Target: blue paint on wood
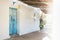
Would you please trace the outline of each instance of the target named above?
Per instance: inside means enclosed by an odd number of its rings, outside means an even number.
[[[17,9],[15,8],[9,8],[9,33],[10,35],[17,34]]]

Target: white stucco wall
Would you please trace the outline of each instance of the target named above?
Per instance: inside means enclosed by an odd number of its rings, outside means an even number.
[[[9,38],[9,5],[7,4],[9,4],[8,0],[0,0],[0,40],[2,40],[8,38]]]
[[[20,2],[19,6],[20,4],[20,10],[18,14],[17,13],[18,17],[17,16],[18,20],[18,23],[17,21],[18,25],[18,34],[21,35],[29,33],[36,31],[39,31],[40,30],[39,25],[39,21],[40,17],[39,19],[39,14],[41,10],[37,9],[38,10],[39,10],[37,14],[37,12],[34,8],[27,5],[25,5],[25,4]],[[36,15],[36,18],[34,22],[34,16],[33,18],[34,15],[34,11]]]

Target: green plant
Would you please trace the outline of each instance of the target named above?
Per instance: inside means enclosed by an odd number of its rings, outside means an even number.
[[[40,22],[40,30],[42,30],[44,28],[45,22],[41,17]]]

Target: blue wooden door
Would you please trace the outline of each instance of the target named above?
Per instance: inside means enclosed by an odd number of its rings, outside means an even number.
[[[15,8],[9,8],[9,33],[10,35],[17,34],[17,9]]]

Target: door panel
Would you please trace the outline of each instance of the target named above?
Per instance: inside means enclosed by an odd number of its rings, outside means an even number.
[[[17,9],[15,8],[9,8],[9,33],[10,35],[17,34]]]

